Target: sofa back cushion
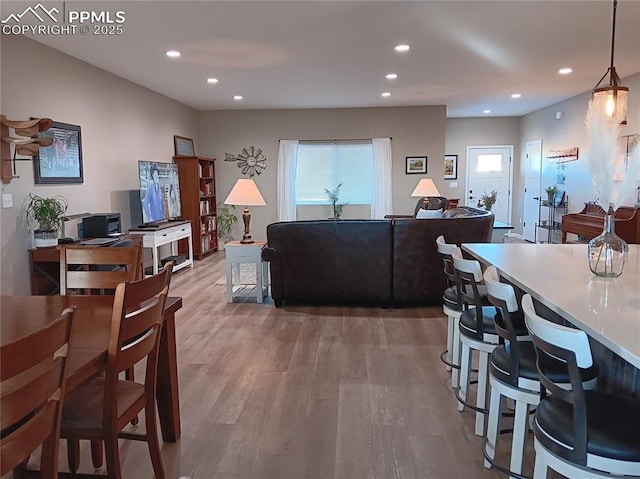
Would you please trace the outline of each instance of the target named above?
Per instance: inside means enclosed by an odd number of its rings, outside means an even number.
[[[391,302],[392,263],[392,223],[388,220],[320,220],[273,223],[267,226],[268,258],[271,267],[272,295],[275,300],[337,302],[359,301],[381,304]]]
[[[472,216],[460,216],[422,221],[411,219],[394,219],[393,248],[393,303],[440,303],[446,286],[446,279],[441,258],[437,253],[436,238],[442,234],[446,242],[459,245],[466,242],[489,242],[493,229],[494,214],[469,208],[465,214],[477,213]]]

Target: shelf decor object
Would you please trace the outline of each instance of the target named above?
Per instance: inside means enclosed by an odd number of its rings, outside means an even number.
[[[177,135],[174,135],[174,141],[175,157],[196,157],[195,152],[193,139],[188,138]]]
[[[613,0],[613,10],[612,21],[611,42],[610,65],[607,71],[594,88],[592,92],[594,101],[598,101],[603,102],[606,106],[604,112],[609,118],[615,116],[620,118],[621,123],[626,124],[627,102],[629,88],[623,86],[614,66],[614,58],[615,36],[616,22],[617,0]],[[608,75],[608,83],[603,85],[603,82]]]
[[[243,212],[244,234],[241,243],[246,244],[254,243],[251,237],[249,227],[251,216],[248,206],[266,206],[266,203],[255,183],[253,179],[238,179],[233,188],[224,202],[224,204],[231,205],[238,205],[245,206]]]
[[[34,156],[38,154],[40,148],[52,146],[54,139],[45,137],[39,137],[39,133],[48,130],[52,125],[52,120],[48,118],[33,118],[29,120],[9,120],[5,116],[0,114],[1,139],[0,158],[0,175],[2,179],[2,183],[7,184],[14,178],[19,178],[16,173],[16,161],[31,161]],[[15,146],[13,156],[11,157],[11,145]],[[10,135],[10,129],[13,129],[16,137]],[[25,156],[29,158],[16,158],[17,155]]]
[[[614,213],[613,204],[610,204],[607,212],[604,218],[604,229],[602,233],[588,242],[588,256],[590,269],[595,275],[603,277],[617,277],[622,274],[630,246],[621,238],[615,234],[614,227]]]

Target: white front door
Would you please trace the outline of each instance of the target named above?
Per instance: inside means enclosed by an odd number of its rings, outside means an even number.
[[[482,198],[483,194],[490,194],[494,189],[497,193],[497,200],[491,211],[495,214],[495,220],[510,224],[511,220],[511,189],[512,175],[511,168],[513,152],[513,146],[504,146],[473,146],[467,147],[467,174],[465,204],[469,206],[477,207]]]
[[[536,238],[536,224],[538,220],[539,208],[539,199],[541,175],[542,155],[542,139],[527,142],[525,148],[525,157],[523,163],[523,170],[525,178],[524,188],[523,221],[523,236],[526,241],[535,242]]]

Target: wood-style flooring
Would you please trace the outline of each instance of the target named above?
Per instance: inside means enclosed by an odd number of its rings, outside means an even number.
[[[397,478],[464,479],[506,477],[499,472],[483,468],[480,438],[474,435],[474,414],[470,411],[458,412],[448,373],[438,357],[446,340],[446,320],[440,307],[390,309],[330,306],[293,306],[276,309],[270,299],[263,303],[227,303],[225,286],[213,284],[224,275],[225,259],[223,250],[197,262],[192,270],[184,270],[173,276],[170,295],[184,297],[184,307],[177,315],[177,329],[182,436],[178,443],[163,443],[162,452],[167,478],[214,479],[385,479]],[[154,477],[145,443],[120,441],[124,478],[140,479]],[[84,445],[81,470],[92,471],[90,457]],[[524,473],[531,474],[532,452],[530,435]],[[511,437],[505,434],[500,440],[508,446]],[[508,464],[508,450],[498,454]],[[67,464],[61,450],[61,467]]]

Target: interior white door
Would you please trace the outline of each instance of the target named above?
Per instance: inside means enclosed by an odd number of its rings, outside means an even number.
[[[526,241],[535,242],[536,238],[536,224],[538,220],[539,210],[539,202],[541,175],[542,155],[542,139],[528,141],[525,146],[525,156],[523,164],[525,180],[524,185],[523,224],[523,236]]]
[[[494,190],[498,193],[497,200],[492,209],[496,220],[506,223],[511,223],[511,190],[512,174],[511,170],[513,151],[513,146],[469,146],[467,150],[467,176],[465,205],[477,207],[484,193],[489,194]]]

